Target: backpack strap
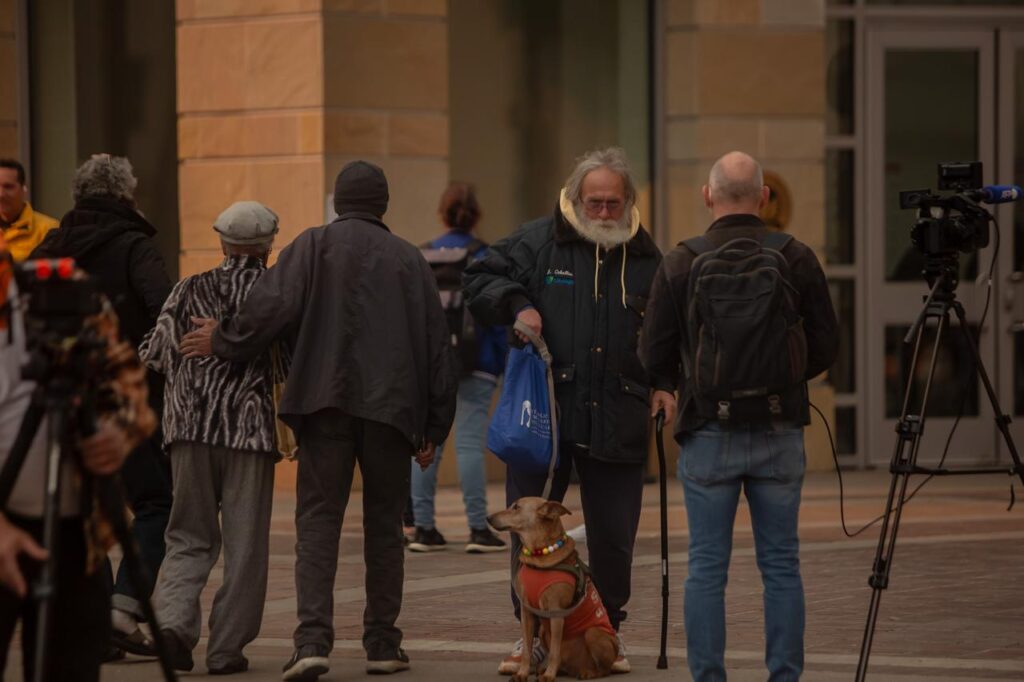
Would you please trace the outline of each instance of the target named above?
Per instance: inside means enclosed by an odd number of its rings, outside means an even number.
[[[713,251],[717,248],[713,242],[705,235],[700,235],[683,241],[682,244],[696,255],[699,256],[699,255]]]
[[[793,239],[792,235],[783,232],[769,231],[762,240],[762,247],[781,252]]]

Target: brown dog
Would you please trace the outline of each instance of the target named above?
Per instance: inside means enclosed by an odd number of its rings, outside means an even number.
[[[515,588],[522,603],[521,619],[524,643],[520,667],[513,679],[523,682],[529,678],[535,624],[540,621],[540,638],[549,651],[545,671],[539,676],[540,682],[553,682],[559,671],[582,680],[608,676],[617,654],[616,638],[598,594],[578,558],[574,541],[565,534],[560,517],[571,513],[562,504],[536,497],[523,497],[505,511],[490,515],[487,520],[495,530],[510,530],[519,536],[524,549],[518,556],[521,566],[515,578]]]

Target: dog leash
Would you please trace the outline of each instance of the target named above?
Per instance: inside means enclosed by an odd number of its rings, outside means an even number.
[[[514,330],[525,336],[536,349],[546,365],[546,375],[549,399],[551,427],[551,454],[547,477],[542,495],[546,499],[550,499],[550,495],[559,454],[559,442],[557,412],[557,408],[552,367],[553,358],[547,345],[542,336],[538,335],[527,325],[517,319],[514,325]]]

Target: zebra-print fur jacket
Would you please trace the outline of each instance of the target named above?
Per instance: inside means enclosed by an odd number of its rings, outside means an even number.
[[[270,350],[248,363],[226,361],[215,356],[184,359],[178,349],[180,340],[193,326],[190,318],[197,317],[221,320],[234,316],[265,269],[261,259],[245,256],[228,256],[218,268],[183,279],[176,285],[164,305],[155,326],[144,339],[139,354],[147,366],[166,377],[163,420],[164,443],[168,446],[174,442],[193,442],[245,451],[276,453],[275,436],[276,413],[272,395],[273,381]]]

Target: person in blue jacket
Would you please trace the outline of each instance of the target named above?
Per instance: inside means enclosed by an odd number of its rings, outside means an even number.
[[[484,326],[474,322],[477,351],[475,365],[464,370],[458,389],[454,436],[459,478],[470,532],[465,551],[471,553],[503,551],[507,545],[489,529],[486,521],[487,511],[485,457],[485,440],[490,407],[498,379],[503,372],[508,349],[507,333],[503,326]],[[439,216],[448,231],[424,246],[424,249],[465,249],[470,262],[486,257],[488,245],[475,237],[473,231],[481,216],[480,207],[472,184],[453,182],[443,193],[439,207]],[[434,503],[437,481],[437,472],[443,448],[442,443],[437,449],[435,461],[424,471],[414,463],[411,468],[411,493],[415,530],[408,546],[411,551],[426,552],[446,549],[446,540],[436,528]]]

